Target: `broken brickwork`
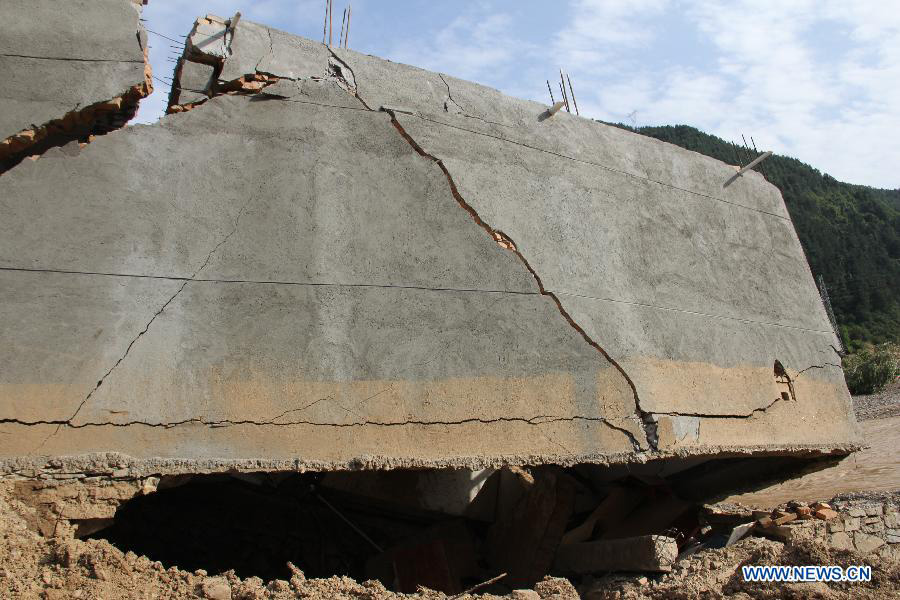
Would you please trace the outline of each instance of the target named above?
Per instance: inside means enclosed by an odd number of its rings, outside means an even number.
[[[27,3],[6,2],[0,5],[0,75],[4,82],[0,105],[0,173],[14,166],[24,159],[42,154],[51,148],[75,141],[86,143],[94,136],[120,128],[134,115],[140,99],[152,92],[152,79],[147,56],[148,46],[145,32],[139,21],[141,4],[118,0],[75,0],[66,4],[65,11],[58,2],[40,0]]]

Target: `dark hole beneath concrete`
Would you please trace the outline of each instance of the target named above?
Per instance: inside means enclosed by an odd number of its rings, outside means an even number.
[[[118,509],[113,526],[92,536],[106,539],[124,551],[130,550],[162,562],[166,567],[175,566],[187,570],[203,569],[210,573],[218,573],[233,569],[241,577],[258,576],[265,580],[289,578],[288,560],[302,569],[308,577],[350,576],[360,580],[366,579],[366,562],[380,552],[339,516],[338,512],[383,549],[430,525],[442,516],[412,511],[391,511],[376,503],[367,504],[354,498],[318,488],[319,474],[262,474],[236,476],[221,475],[197,476],[185,484],[131,500]]]
[[[821,466],[807,459],[778,457],[656,461],[642,465],[555,467],[477,471],[368,471],[332,474],[260,473],[163,477],[157,492],[128,501],[119,507],[112,525],[90,535],[172,567],[215,574],[233,570],[241,577],[257,576],[265,580],[290,578],[289,560],[311,578],[347,575],[359,581],[378,579],[390,589],[412,593],[420,585],[452,594],[504,572],[510,573],[494,590],[529,587],[546,575],[577,576],[554,561],[561,539],[595,519],[579,541],[623,539],[658,534],[672,538],[680,550],[691,544],[704,543],[698,518],[700,503],[792,473]],[[463,498],[454,510],[435,510],[434,498]]]

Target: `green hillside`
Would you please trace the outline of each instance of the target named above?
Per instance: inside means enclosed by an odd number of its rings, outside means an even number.
[[[900,190],[887,190],[843,183],[793,158],[774,154],[757,169],[781,191],[814,274],[823,276],[844,341],[850,350],[857,349],[865,343],[900,342]],[[732,164],[739,162],[732,144],[689,126],[630,127],[619,124],[617,126],[698,152]],[[741,160],[745,165],[751,158],[745,152]]]

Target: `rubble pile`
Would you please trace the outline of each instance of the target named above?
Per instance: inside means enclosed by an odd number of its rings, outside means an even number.
[[[600,493],[579,470],[501,469],[484,478],[475,496],[455,515],[436,509],[433,498],[401,493],[412,482],[458,475],[396,473],[354,480],[341,475],[270,473],[197,476],[111,484],[106,494],[78,494],[79,483],[56,480],[39,489],[7,482],[1,486],[0,594],[11,597],[95,597],[104,590],[117,589],[117,597],[145,597],[152,594],[207,598],[393,598],[407,594],[423,598],[497,597],[524,598],[615,598],[774,597],[875,598],[900,591],[900,560],[895,529],[898,512],[897,494],[836,499],[830,503],[794,503],[766,512],[733,505],[699,505],[678,500],[667,486],[631,477],[605,485]],[[741,565],[866,564],[873,567],[873,581],[859,584],[755,584],[742,581]],[[117,505],[113,518],[66,519],[41,512],[41,506],[55,504],[56,509],[79,515],[104,515]],[[400,493],[391,500],[383,493],[387,487]]]

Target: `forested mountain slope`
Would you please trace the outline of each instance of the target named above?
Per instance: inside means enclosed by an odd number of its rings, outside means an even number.
[[[900,190],[886,190],[841,182],[796,159],[775,154],[764,162],[758,170],[781,191],[816,279],[823,276],[845,344],[851,351],[868,342],[900,341]],[[721,139],[685,125],[632,128],[618,123],[617,126],[698,152],[731,164],[748,163],[752,156]]]

